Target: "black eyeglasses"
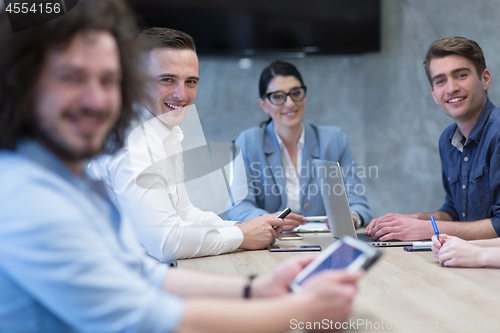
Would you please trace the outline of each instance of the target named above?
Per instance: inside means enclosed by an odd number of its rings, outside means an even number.
[[[284,104],[287,98],[287,96],[291,96],[290,97],[293,101],[298,102],[302,101],[306,96],[306,86],[302,86],[300,87],[296,87],[291,89],[289,93],[286,93],[282,91],[271,92],[264,95],[270,102],[272,104],[278,106]]]

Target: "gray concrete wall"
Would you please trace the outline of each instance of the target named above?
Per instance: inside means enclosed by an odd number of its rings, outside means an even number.
[[[323,56],[289,60],[299,68],[308,87],[308,97],[305,120],[313,123],[340,126],[348,133],[353,152],[358,164],[365,167],[374,166],[378,167],[378,176],[372,171],[372,177],[364,180],[367,196],[376,216],[389,212],[410,213],[420,211],[432,211],[438,209],[444,201],[444,193],[441,183],[438,139],[442,131],[452,122],[433,101],[422,63],[428,46],[437,38],[454,35],[460,35],[477,41],[484,51],[488,67],[492,74],[493,82],[489,95],[494,103],[500,104],[500,84],[495,83],[500,76],[500,2],[496,0],[382,0],[382,52],[351,56]],[[207,141],[229,141],[235,139],[242,130],[257,125],[267,118],[258,105],[258,80],[261,70],[275,59],[253,59],[250,69],[240,69],[238,59],[208,59],[200,58],[200,83],[196,103]]]

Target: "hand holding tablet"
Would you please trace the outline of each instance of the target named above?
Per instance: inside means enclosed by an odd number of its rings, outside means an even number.
[[[353,238],[345,235],[343,238],[333,243],[326,249],[314,260],[299,273],[292,282],[290,286],[291,290],[296,291],[300,290],[302,283],[309,278],[327,269],[345,269],[349,272],[353,272],[361,268],[366,270],[374,264],[382,255],[381,251]]]

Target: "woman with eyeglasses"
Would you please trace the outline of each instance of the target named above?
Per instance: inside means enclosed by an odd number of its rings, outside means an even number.
[[[240,203],[233,206],[228,212],[228,218],[232,220],[244,221],[263,214],[276,214],[289,206],[293,213],[286,217],[284,230],[291,230],[305,222],[305,216],[325,216],[326,213],[321,194],[327,188],[322,188],[319,180],[315,175],[313,159],[337,161],[342,165],[344,181],[355,226],[360,227],[370,222],[372,218],[372,212],[364,195],[364,187],[357,175],[357,168],[351,152],[346,134],[339,127],[314,125],[303,121],[307,96],[307,90],[301,75],[293,64],[277,60],[264,69],[261,75],[259,85],[260,98],[259,103],[261,107],[271,118],[267,121],[262,123],[260,127],[251,128],[241,133],[236,141],[236,145],[241,149],[244,165],[236,164],[232,186],[233,195],[238,197],[248,189],[248,193]]]

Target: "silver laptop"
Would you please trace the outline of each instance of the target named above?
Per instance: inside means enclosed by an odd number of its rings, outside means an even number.
[[[316,174],[320,181],[321,185],[320,189],[327,214],[331,232],[334,238],[340,238],[346,235],[356,238],[369,244],[375,246],[405,246],[412,245],[413,241],[400,241],[396,240],[386,241],[377,241],[361,232],[356,233],[342,175],[342,170],[338,162],[327,161],[315,159],[314,162]]]

